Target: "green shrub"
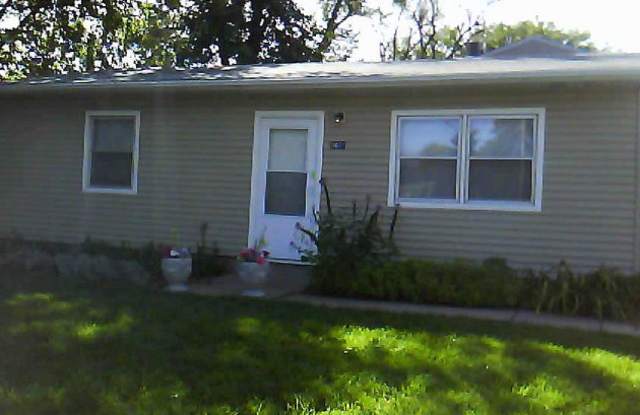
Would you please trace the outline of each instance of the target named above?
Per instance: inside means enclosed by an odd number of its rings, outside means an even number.
[[[42,241],[35,241],[25,240],[17,234],[13,234],[8,237],[0,238],[0,254],[14,251],[19,248],[26,247],[36,248],[53,255],[60,253],[84,253],[90,255],[103,255],[113,259],[136,261],[152,275],[157,277],[161,275],[161,261],[162,257],[161,250],[162,244],[157,244],[150,242],[140,247],[133,247],[125,241],[118,245],[102,240],[98,240],[88,237],[79,245]],[[206,276],[213,276],[222,274],[225,270],[224,263],[220,257],[216,246],[208,247],[206,243],[206,223],[201,226],[201,239],[193,256],[193,274],[195,278]]]
[[[95,240],[87,238],[80,247],[81,251],[90,255],[104,255],[116,259],[124,259],[137,261],[152,275],[157,276],[161,275],[161,258],[162,260],[161,248],[164,244],[156,244],[150,242],[140,248],[134,248],[124,241],[121,245],[115,245],[105,241]],[[196,250],[192,254],[193,267],[192,276],[198,278],[214,276],[222,274],[225,270],[225,266],[219,255],[219,252],[215,244],[211,247],[207,246],[206,237],[208,226],[205,222],[200,226],[200,241],[198,242]]]
[[[317,229],[306,229],[300,226],[297,227],[311,242],[313,249],[300,249],[304,258],[314,264],[312,284],[316,289],[326,293],[355,292],[357,287],[352,286],[354,281],[350,277],[363,268],[380,266],[389,261],[396,251],[393,241],[393,230],[397,216],[397,209],[387,234],[381,229],[381,210],[380,206],[371,211],[368,197],[364,210],[360,211],[355,201],[352,205],[351,212],[347,214],[341,214],[334,212],[331,206],[331,198],[325,181],[321,180],[326,200],[326,212],[313,212]]]
[[[131,260],[137,262],[141,265],[153,276],[159,276],[161,273],[160,263],[162,256],[160,250],[160,246],[150,242],[139,248],[132,247],[129,243],[123,241],[119,246],[102,240],[97,240],[87,237],[79,247],[81,252],[90,255],[103,255],[113,259]]]
[[[607,318],[619,320],[637,319],[640,280],[640,276],[636,275],[628,276],[614,268],[602,266],[592,271],[582,274],[575,273],[566,262],[562,262],[550,272],[531,273],[529,286],[534,288],[535,310],[568,315],[591,316],[601,319]]]
[[[490,258],[481,263],[463,260],[445,262],[441,261],[415,260],[387,261],[381,264],[367,264],[355,270],[344,272],[334,268],[334,274],[316,273],[312,291],[323,294],[360,298],[430,304],[472,307],[518,308],[572,316],[583,316],[617,320],[638,321],[640,317],[640,275],[627,276],[615,268],[602,267],[587,273],[575,273],[565,261],[548,271],[518,271],[508,266],[504,259]]]
[[[472,306],[514,307],[519,305],[520,288],[523,283],[515,271],[510,268],[502,261],[492,259],[479,264],[468,261],[458,260],[451,262],[442,262],[418,260],[391,261],[378,265],[368,265],[353,274],[335,275],[331,278],[320,281],[314,288],[320,288],[321,292],[328,294],[346,295],[356,297],[420,303]]]
[[[200,240],[195,251],[192,255],[193,261],[193,270],[192,274],[193,278],[204,278],[223,274],[226,270],[226,268],[220,257],[218,247],[214,244],[211,248],[207,244],[208,223],[201,223],[200,230]]]
[[[638,274],[632,278],[626,279],[626,294],[627,296],[623,304],[625,312],[627,319],[636,322],[640,322],[640,276]]]

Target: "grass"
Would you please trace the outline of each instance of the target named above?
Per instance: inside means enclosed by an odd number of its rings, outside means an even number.
[[[151,292],[129,287],[102,287],[98,289],[58,289],[0,294],[0,414],[427,414],[640,414],[640,339],[467,320],[325,309],[294,304],[235,299],[219,299]]]

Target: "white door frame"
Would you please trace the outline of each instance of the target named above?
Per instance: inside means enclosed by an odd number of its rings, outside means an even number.
[[[318,139],[316,145],[316,164],[314,169],[318,174],[316,180],[316,187],[315,195],[311,209],[319,210],[322,189],[319,181],[322,176],[324,132],[324,125],[325,115],[324,111],[255,111],[254,124],[254,134],[252,152],[252,168],[249,224],[248,236],[247,240],[248,246],[252,246],[259,235],[256,234],[257,219],[262,213],[264,207],[260,205],[259,201],[263,199],[257,192],[263,192],[260,178],[262,171],[263,157],[269,157],[265,154],[261,154],[259,142],[262,138],[261,133],[261,127],[262,121],[271,120],[311,120],[317,122],[318,130]],[[275,260],[275,262],[296,262],[298,261]]]

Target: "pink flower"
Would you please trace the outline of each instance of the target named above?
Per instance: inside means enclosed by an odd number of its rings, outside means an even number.
[[[264,265],[266,262],[266,260],[264,256],[261,255],[257,257],[256,262],[256,263],[260,265]]]

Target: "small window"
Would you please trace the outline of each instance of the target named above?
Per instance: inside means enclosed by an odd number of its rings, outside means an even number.
[[[138,155],[139,113],[130,111],[100,111],[87,113],[85,125],[85,152],[83,182],[83,190],[89,192],[120,193],[133,194],[137,193],[137,173]]]
[[[413,207],[440,207],[509,210],[541,210],[544,109],[524,110],[504,110],[416,111],[394,112],[394,129],[392,136],[389,204]]]

